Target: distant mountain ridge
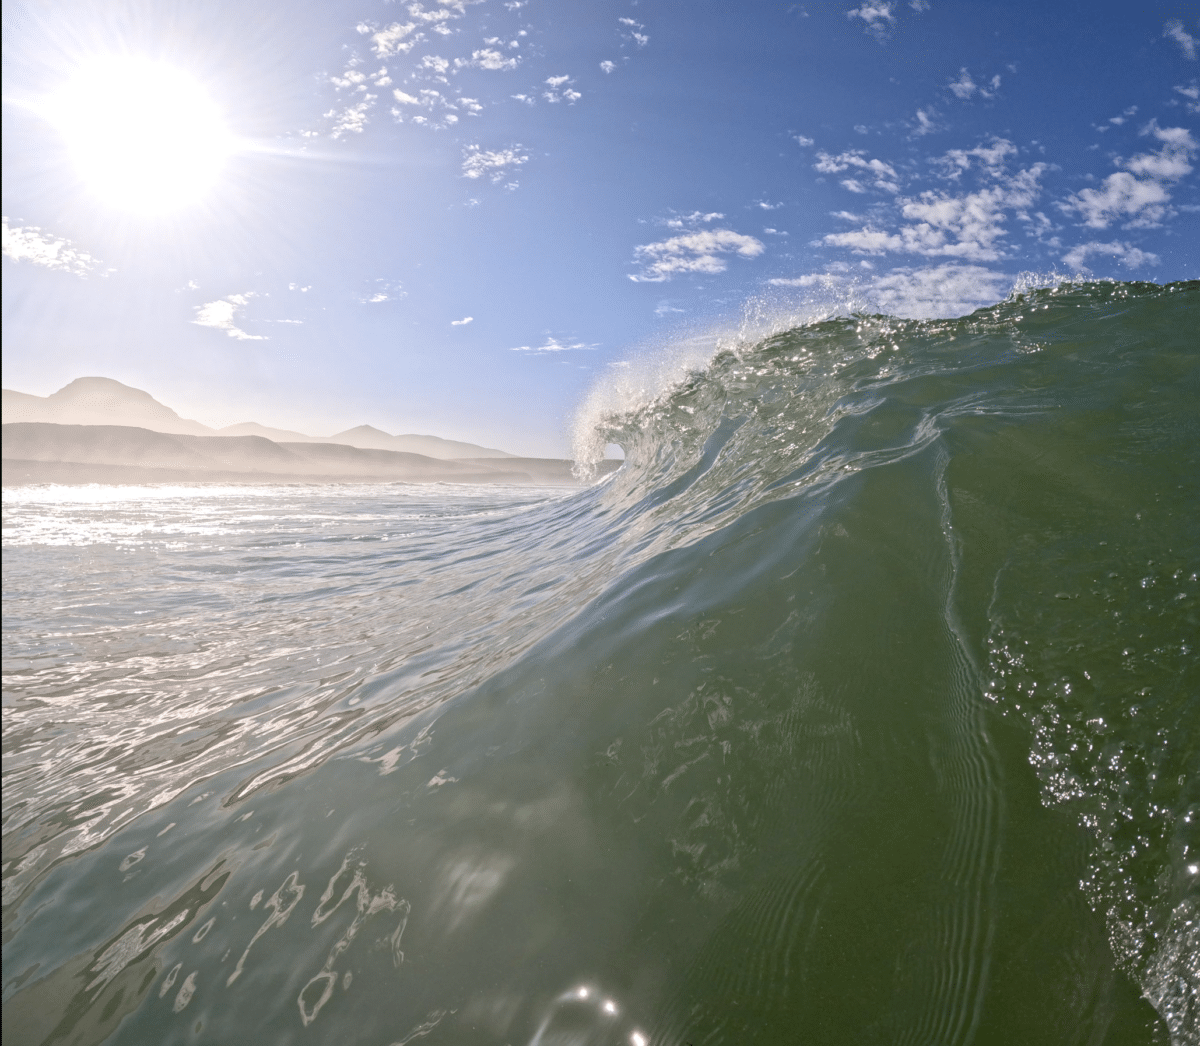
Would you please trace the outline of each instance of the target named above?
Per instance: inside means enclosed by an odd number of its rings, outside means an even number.
[[[182,416],[143,391],[105,377],[81,377],[49,396],[43,397],[7,389],[3,389],[3,423],[46,423],[66,425],[94,425],[135,427],[168,434],[200,436],[260,436],[278,443],[320,443],[346,445],[366,450],[386,450],[444,460],[517,457],[505,451],[429,435],[408,434],[392,435],[365,424],[328,437],[321,437],[245,422],[218,430]]]

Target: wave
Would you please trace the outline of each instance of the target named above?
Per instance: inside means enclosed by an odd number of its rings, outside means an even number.
[[[186,945],[183,926],[113,960],[111,941],[146,940],[144,914],[77,949],[80,968],[111,970],[60,994],[78,1012],[128,1013],[123,1041],[169,1041],[158,1002],[190,962],[189,990],[213,1040],[284,1037],[295,1019],[336,1040],[598,1042],[616,1031],[633,1043],[773,1041],[802,1027],[811,1042],[1154,1042],[1163,1026],[1178,1045],[1200,1037],[1197,845],[1200,663],[1194,649],[1200,593],[1199,283],[1033,285],[969,316],[931,321],[846,313],[842,303],[690,341],[595,392],[576,426],[580,461],[619,443],[625,466],[575,495],[398,492],[213,493],[154,508],[49,505],[33,520],[29,492],[11,506],[21,554],[93,541],[96,578],[65,557],[50,611],[131,565],[173,564],[156,597],[175,631],[154,633],[156,603],[138,588],[106,605],[103,630],[78,609],[44,645],[21,649],[6,710],[5,871],[6,969],[50,962],[48,941],[124,854],[145,898],[220,880],[221,905],[273,911],[258,930],[221,918]],[[12,586],[36,607],[50,558],[14,559]],[[191,826],[156,880],[157,839],[175,825]],[[353,982],[373,990],[367,1010],[338,1004]],[[157,996],[135,965],[173,970]],[[177,909],[217,914],[211,890]],[[341,927],[338,896],[359,906]],[[232,979],[219,956],[242,956]],[[366,919],[384,943],[368,951]],[[263,992],[287,984],[286,1006]]]

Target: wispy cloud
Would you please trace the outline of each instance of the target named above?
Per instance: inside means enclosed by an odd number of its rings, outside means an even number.
[[[192,323],[222,331],[228,336],[237,340],[268,340],[265,336],[253,335],[238,327],[234,321],[251,299],[259,296],[257,292],[249,291],[244,293],[228,295],[224,298],[195,307],[196,317]]]
[[[961,67],[959,77],[947,85],[950,91],[961,100],[968,100],[977,93],[983,98],[989,99],[994,97],[1000,87],[1001,79],[1000,75],[995,75],[983,83],[976,83],[966,67]]]
[[[766,246],[756,238],[727,229],[703,229],[658,242],[639,246],[635,250],[636,262],[642,266],[641,272],[628,277],[635,282],[662,282],[682,273],[717,274],[727,269],[726,255],[732,254],[745,258],[754,258],[764,252]]]
[[[1163,36],[1175,40],[1179,45],[1186,59],[1192,61],[1197,60],[1197,45],[1200,40],[1186,30],[1181,20],[1176,19],[1168,21],[1164,25]]]
[[[945,129],[945,125],[940,122],[940,115],[934,107],[930,106],[923,108],[917,108],[912,121],[908,123],[910,130],[910,137],[915,138],[940,131]]]
[[[1119,158],[1114,162],[1121,170],[1108,176],[1099,189],[1084,188],[1058,205],[1065,212],[1078,214],[1087,227],[1106,228],[1115,221],[1125,221],[1125,228],[1148,228],[1160,225],[1169,214],[1170,187],[1192,171],[1191,159],[1197,151],[1197,143],[1186,128],[1161,128],[1153,119],[1142,131],[1142,135],[1151,135],[1163,143],[1157,152],[1137,154],[1127,159]]]
[[[893,13],[894,3],[877,0],[866,0],[857,8],[851,9],[846,12],[848,19],[861,19],[865,24],[865,31],[881,42],[885,39],[890,31],[896,25],[896,18]]]
[[[615,70],[616,66],[614,62],[610,60],[604,60],[599,63],[600,69],[607,74],[611,74]]]
[[[465,146],[462,166],[463,176],[472,179],[487,177],[494,183],[499,183],[512,171],[527,162],[528,156],[519,144],[498,150],[485,150],[476,144]]]
[[[511,347],[510,351],[543,354],[587,350],[593,350],[596,346],[577,341],[561,340],[553,336],[547,336],[544,344],[537,346],[521,346]]]
[[[70,240],[53,236],[34,226],[10,227],[8,217],[3,217],[2,222],[2,255],[14,261],[25,261],[48,268],[62,270],[83,277],[94,271],[101,263],[98,259],[74,246]]]
[[[1077,246],[1063,256],[1062,261],[1072,269],[1079,270],[1085,268],[1085,261],[1092,255],[1111,257],[1120,262],[1129,269],[1135,269],[1147,265],[1158,265],[1159,257],[1155,254],[1139,249],[1126,242],[1114,241],[1107,243],[1092,241]]]
[[[962,174],[971,169],[973,162],[977,162],[991,177],[1001,177],[1008,158],[1017,155],[1018,150],[1014,144],[1008,140],[996,138],[989,145],[976,147],[968,150],[952,149],[930,161],[936,166],[940,167],[942,177],[954,181],[959,180]]]
[[[631,17],[621,17],[617,20],[622,28],[621,33],[624,39],[633,41],[638,48],[644,47],[649,43],[650,37],[644,31],[646,27]]]
[[[861,171],[869,184],[865,186],[860,178],[844,178],[841,183],[846,188],[857,193],[867,192],[868,187],[891,193],[899,192],[899,176],[892,166],[878,159],[869,159],[863,150],[850,150],[834,156],[822,151],[818,152],[818,161],[812,166],[821,173],[839,173],[852,169]]]
[[[474,318],[471,316],[467,316],[461,319],[450,321],[450,325],[455,326],[464,326],[472,323]]]

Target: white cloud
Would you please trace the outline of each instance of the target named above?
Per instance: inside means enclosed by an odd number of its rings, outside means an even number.
[[[825,235],[821,242],[828,246],[846,247],[856,253],[876,255],[892,252],[914,253],[928,257],[949,257],[972,262],[995,260],[1003,256],[1004,225],[1011,209],[1022,219],[1040,192],[1039,178],[1046,168],[1043,163],[998,179],[997,183],[974,192],[952,195],[942,191],[926,191],[915,197],[897,199],[901,215],[907,221],[895,233],[867,225],[855,231]]]
[[[544,81],[549,88],[543,91],[543,96],[548,102],[555,103],[562,101],[572,104],[583,96],[569,85],[575,82],[567,75],[551,76]]]
[[[706,212],[694,211],[688,214],[680,215],[676,214],[666,219],[657,219],[658,223],[670,228],[677,229],[693,228],[725,218],[724,214],[720,212]]]
[[[803,135],[794,135],[793,137],[801,147],[811,147],[814,143],[814,139]]]
[[[360,34],[371,34],[371,44],[376,55],[381,58],[386,58],[399,53],[408,53],[419,40],[423,38],[423,33],[409,38],[417,28],[416,23],[410,22],[405,24],[394,23],[380,30],[374,31],[372,26],[366,23],[361,23],[356,27]]]
[[[643,271],[629,277],[636,282],[662,282],[678,274],[691,272],[713,274],[725,271],[727,264],[724,255],[732,253],[745,258],[754,258],[765,250],[764,244],[755,238],[726,229],[704,229],[669,238],[663,241],[639,246],[635,249],[635,256]]]
[[[915,138],[944,129],[943,125],[938,122],[938,111],[932,107],[918,109],[914,116],[914,120],[908,125],[911,130],[911,137]]]
[[[325,113],[325,118],[334,120],[331,135],[335,139],[340,138],[349,133],[362,133],[365,126],[369,121],[368,114],[377,96],[368,94],[359,103],[346,107],[339,112],[335,109]]]
[[[805,275],[792,279],[776,279],[769,282],[776,286],[796,287],[834,296],[852,304],[854,308],[913,319],[938,318],[962,315],[1002,299],[1011,289],[1014,282],[1011,276],[980,266],[951,262],[927,267],[900,267],[883,274],[850,273],[845,269]]]
[[[499,183],[512,170],[528,161],[528,155],[522,152],[520,144],[494,151],[484,150],[478,145],[470,145],[464,148],[464,157],[462,165],[463,176],[472,179],[488,176],[493,183]]]
[[[1062,258],[1063,262],[1072,269],[1079,270],[1085,268],[1085,260],[1092,255],[1100,255],[1114,258],[1128,268],[1133,269],[1146,265],[1158,265],[1159,257],[1152,253],[1140,250],[1126,242],[1115,241],[1108,243],[1093,241],[1075,247]]]
[[[1186,59],[1193,61],[1197,60],[1197,50],[1198,38],[1185,30],[1182,21],[1177,19],[1168,21],[1164,25],[1163,36],[1173,39],[1179,44]]]
[[[245,293],[227,295],[226,298],[195,307],[196,317],[191,323],[223,331],[230,337],[239,340],[267,340],[265,336],[258,336],[250,334],[235,325],[234,320],[251,298],[259,296],[256,292],[243,292]]]
[[[988,145],[968,150],[956,149],[949,150],[940,157],[934,158],[931,162],[941,167],[943,177],[949,180],[957,181],[965,171],[970,169],[974,159],[993,177],[1001,176],[1008,158],[1017,154],[1018,150],[1010,140],[996,138]]]
[[[977,88],[967,69],[963,67],[960,72],[960,75],[958,79],[949,83],[949,89],[959,98],[964,100],[970,98],[975,92]]]
[[[910,0],[909,6],[914,12],[921,13],[929,10],[931,6],[930,0]]]
[[[877,159],[867,159],[863,150],[850,150],[834,156],[823,151],[817,152],[818,160],[813,166],[818,171],[824,173],[840,173],[852,168],[863,171],[870,179],[872,188],[887,192],[894,193],[899,192],[899,179],[896,171],[891,165]],[[842,180],[842,185],[854,192],[864,192],[868,190],[855,178]]]
[[[1200,113],[1200,86],[1198,86],[1196,80],[1192,80],[1189,85],[1176,85],[1173,90],[1188,100],[1184,104],[1187,111],[1193,113]],[[1170,104],[1177,104],[1174,98]]]
[[[881,42],[885,39],[889,31],[896,24],[896,19],[892,11],[894,4],[880,0],[865,0],[859,8],[851,9],[846,12],[848,18],[860,18],[865,24],[865,31]]]
[[[616,68],[615,63],[610,60],[606,60],[599,63],[599,67],[607,74],[611,74]]]
[[[476,115],[483,107],[474,99],[461,97],[451,99],[434,88],[423,88],[412,94],[396,88],[392,93],[397,105],[392,107],[391,114],[397,123],[410,122],[437,130],[454,125],[459,121],[459,112],[464,111],[470,115]]]
[[[3,217],[0,229],[2,233],[2,254],[14,261],[28,261],[36,265],[66,271],[79,276],[85,276],[101,264],[95,257],[74,247],[71,241],[44,233],[38,226],[10,227],[7,217]]]
[[[950,82],[947,87],[961,100],[968,100],[977,92],[984,98],[993,98],[1000,87],[1001,79],[1000,75],[995,75],[983,84],[978,84],[974,81],[966,67],[961,67],[958,79]]]
[[[472,323],[474,318],[470,316],[467,316],[458,320],[450,321],[450,325],[455,326],[463,326]]]
[[[503,71],[515,69],[520,62],[520,56],[506,58],[501,52],[488,48],[473,51],[470,60],[462,59],[456,59],[455,63],[456,67],[471,66],[481,69],[493,71]]]
[[[1155,227],[1168,216],[1171,196],[1168,188],[1193,170],[1190,160],[1197,150],[1197,143],[1186,128],[1160,128],[1153,119],[1140,133],[1155,136],[1164,145],[1156,152],[1138,154],[1127,159],[1119,158],[1114,162],[1122,169],[1106,178],[1099,189],[1084,188],[1058,205],[1065,211],[1077,213],[1089,228],[1105,228],[1114,221],[1126,220],[1125,227]]]
[[[547,336],[545,343],[540,346],[523,346],[511,347],[510,351],[518,352],[551,353],[594,349],[596,345],[590,345],[580,342],[561,341],[553,336]]]

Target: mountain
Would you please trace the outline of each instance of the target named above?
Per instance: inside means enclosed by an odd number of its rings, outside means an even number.
[[[77,379],[46,398],[7,389],[3,389],[3,423],[46,423],[70,425],[99,425],[137,427],[164,433],[227,437],[250,436],[262,437],[277,443],[322,443],[346,445],[366,450],[383,450],[415,454],[441,460],[499,458],[514,457],[505,451],[427,435],[406,434],[394,436],[368,425],[362,425],[328,437],[311,436],[299,432],[268,427],[255,422],[244,422],[218,430],[183,417],[145,392],[109,378],[86,377]]]
[[[393,451],[360,448],[324,442],[275,442],[260,436],[204,436],[165,433],[131,426],[42,423],[10,423],[3,426],[4,484],[41,483],[129,483],[210,481],[233,482],[297,482],[378,481],[486,483],[575,482],[569,471],[569,462],[546,463],[552,467],[509,469],[496,460],[462,462]]]
[[[465,458],[506,458],[515,456],[504,451],[427,435],[407,434],[392,436],[367,424],[330,436],[330,441],[367,449],[379,449],[415,453],[442,459]]]
[[[132,425],[160,432],[197,435],[214,435],[215,430],[196,421],[182,418],[173,410],[157,401],[147,393],[112,379],[101,377],[81,377],[46,398],[3,389],[3,423],[35,422],[82,425]]]
[[[212,436],[160,432],[138,427],[24,422],[3,425],[3,484],[126,484],[192,482],[251,483],[304,482],[425,482],[578,485],[570,460],[519,458],[440,459],[413,453],[355,447],[327,442],[277,442],[258,435]],[[621,462],[603,462],[600,471],[606,473],[620,466]]]

